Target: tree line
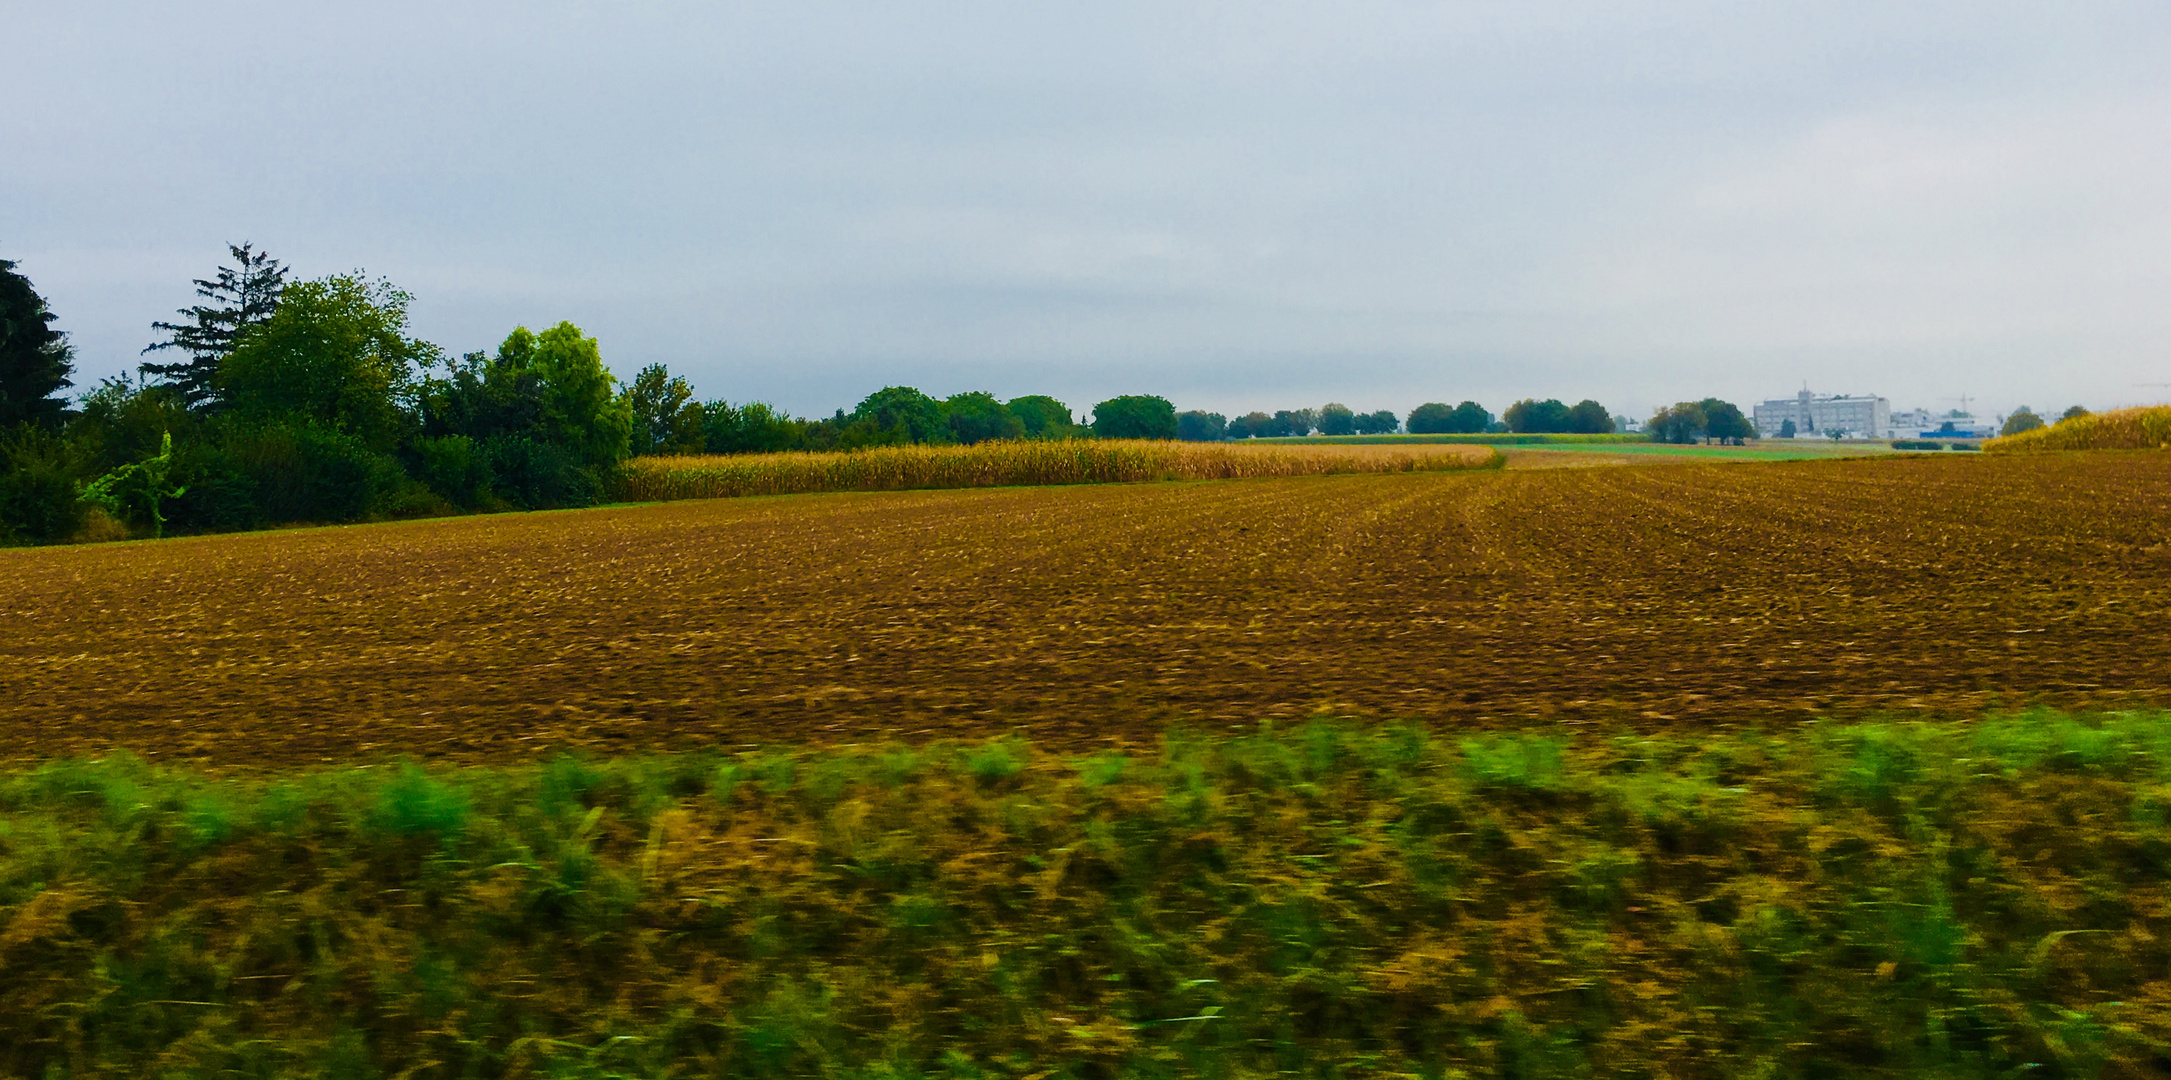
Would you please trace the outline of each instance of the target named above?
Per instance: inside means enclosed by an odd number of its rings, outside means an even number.
[[[11,261],[0,260],[0,542],[45,542],[77,537],[239,530],[287,522],[334,522],[438,513],[588,505],[606,496],[619,464],[635,455],[840,450],[907,444],[968,444],[999,439],[1121,438],[1211,440],[1308,436],[1512,432],[1607,433],[1616,423],[1596,401],[1521,400],[1496,416],[1475,402],[1421,404],[1404,419],[1391,410],[1359,412],[1342,404],[1225,416],[1201,410],[1179,412],[1160,395],[1122,395],[1097,403],[1084,418],[1050,395],[1003,399],[978,391],[936,398],[909,386],[888,386],[825,418],[796,417],[761,402],[700,401],[687,380],[654,363],[623,383],[607,368],[597,341],[570,322],[512,329],[494,350],[453,356],[410,332],[410,294],[356,272],[302,281],[273,256],[244,243],[229,249],[231,263],[194,282],[199,302],[160,322],[136,374],[106,379],[71,402],[73,355],[45,302]]]

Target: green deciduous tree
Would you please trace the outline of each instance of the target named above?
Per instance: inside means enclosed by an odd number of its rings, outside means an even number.
[[[398,442],[407,424],[406,406],[417,370],[438,361],[435,346],[407,337],[409,295],[382,281],[370,283],[358,275],[336,275],[288,286],[272,319],[243,335],[218,368],[217,391],[238,415],[263,419],[300,419],[323,424],[356,437],[377,451],[389,450]]]
[[[2021,406],[2006,417],[2000,429],[2000,436],[2009,436],[2044,427],[2044,421],[2027,406]]]
[[[951,441],[968,445],[992,440],[1021,438],[1027,433],[1023,422],[991,394],[983,392],[967,392],[950,396],[944,403],[948,433]]]
[[[1406,430],[1413,434],[1459,434],[1482,433],[1488,430],[1492,420],[1489,412],[1475,402],[1467,400],[1452,408],[1442,403],[1428,403],[1420,406],[1411,413],[1406,424]]]
[[[1222,414],[1196,410],[1191,410],[1177,415],[1178,425],[1177,438],[1186,441],[1204,442],[1221,440],[1227,437],[1229,423]]]
[[[1646,425],[1646,436],[1655,442],[1684,444],[1697,442],[1704,437],[1707,427],[1707,419],[1701,406],[1694,402],[1680,402],[1673,406],[1658,408]]]
[[[461,505],[490,505],[494,500],[525,508],[587,505],[601,494],[605,472],[634,450],[634,394],[617,392],[618,382],[603,364],[598,344],[567,321],[538,334],[520,326],[508,335],[494,356],[469,352],[445,377],[426,381],[418,394],[423,439],[408,447],[409,468],[437,493]],[[665,443],[689,453],[706,447],[709,419],[705,409],[681,399],[670,414]],[[649,378],[657,412],[685,386],[660,370]]]
[[[1179,431],[1175,411],[1168,399],[1155,395],[1124,395],[1098,403],[1094,409],[1092,427],[1096,436],[1103,438],[1159,439],[1174,439]]]
[[[2090,411],[2080,405],[2076,404],[2068,408],[2059,418],[2060,422],[2071,420],[2091,415]]]
[[[1444,403],[1428,402],[1418,406],[1408,415],[1407,430],[1413,434],[1437,434],[1450,433],[1456,430],[1453,425],[1454,409]]]
[[[548,442],[566,449],[585,465],[604,468],[620,462],[629,454],[632,424],[631,407],[616,394],[617,381],[601,360],[599,343],[567,320],[537,334],[518,326],[500,347],[495,365],[514,375],[531,372],[540,383],[542,411],[539,426]]]
[[[73,357],[64,335],[51,327],[56,318],[27,278],[16,271],[16,262],[0,259],[0,431],[26,423],[57,430],[66,414],[66,402],[55,395],[72,384]]]
[[[701,406],[704,416],[704,441],[706,451],[714,454],[765,453],[807,448],[809,422],[793,418],[764,402],[749,402],[739,406],[718,400]]]
[[[683,377],[672,376],[664,364],[652,364],[640,370],[623,393],[631,420],[630,449],[635,456],[700,453],[704,448],[706,415],[701,404],[693,400],[693,389]]]
[[[252,243],[228,247],[236,266],[219,266],[212,279],[195,279],[198,296],[211,302],[178,311],[189,320],[182,323],[153,322],[153,328],[170,334],[167,340],[146,346],[144,354],[174,348],[189,355],[185,361],[140,364],[140,371],[173,387],[186,407],[197,410],[216,404],[217,373],[224,358],[233,352],[249,332],[268,323],[275,313],[289,270],[266,253],[254,251]]]
[[[1076,433],[1070,408],[1058,400],[1046,395],[1027,395],[1007,401],[1006,407],[1021,423],[1027,436],[1033,438],[1069,438]]]
[[[1490,413],[1476,402],[1467,400],[1458,404],[1453,411],[1449,430],[1454,433],[1483,433],[1492,429],[1493,419]]]
[[[855,445],[884,445],[940,442],[948,440],[947,426],[942,403],[911,387],[894,386],[881,389],[862,400],[849,416],[852,426],[857,429],[851,440]]]
[[[1392,434],[1399,430],[1400,422],[1393,410],[1382,409],[1369,413],[1360,414],[1355,417],[1354,427],[1357,434],[1365,435]]]
[[[1509,430],[1515,433],[1559,433],[1569,431],[1569,408],[1557,399],[1536,400],[1524,399],[1508,407],[1502,416]]]
[[[1338,403],[1329,403],[1318,410],[1316,423],[1320,434],[1328,436],[1343,436],[1356,434],[1356,414],[1345,405]]]
[[[1594,400],[1585,399],[1569,409],[1566,419],[1566,431],[1578,434],[1606,434],[1614,432],[1614,425],[1611,416],[1603,406]]]
[[[1756,438],[1758,433],[1749,419],[1733,404],[1714,398],[1707,398],[1697,403],[1704,417],[1705,436],[1719,441],[1738,445],[1746,440]]]
[[[1272,426],[1272,417],[1262,411],[1252,411],[1228,421],[1226,432],[1230,439],[1267,437]]]

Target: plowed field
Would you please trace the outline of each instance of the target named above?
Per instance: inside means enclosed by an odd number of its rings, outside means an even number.
[[[493,759],[564,746],[615,749],[1025,732],[1049,745],[1150,738],[1171,721],[1206,728],[1332,710],[1461,724],[1557,721],[1649,725],[1893,712],[1955,713],[2037,700],[2076,708],[2171,702],[2171,456],[2149,452],[2026,458],[1935,457],[840,495],[714,501],[0,553],[0,758],[127,749],[158,758],[273,763],[406,753]]]

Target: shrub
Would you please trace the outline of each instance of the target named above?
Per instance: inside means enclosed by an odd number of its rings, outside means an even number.
[[[484,441],[483,450],[494,494],[521,509],[543,509],[594,505],[603,491],[600,479],[572,452],[558,444],[517,435],[495,437]],[[677,460],[664,458],[644,458],[639,461]]]
[[[310,422],[272,422],[236,426],[228,430],[227,449],[236,472],[251,486],[254,511],[262,520],[276,522],[349,522],[390,513],[409,480],[391,456],[375,451],[355,436]]]
[[[2022,406],[2009,415],[2002,424],[1999,433],[2002,438],[2034,430],[2041,429],[2045,426],[2043,420],[2028,407]]]
[[[481,508],[490,498],[492,487],[492,471],[487,450],[467,435],[416,438],[409,446],[410,473],[431,491],[465,510]]]
[[[0,433],[0,542],[49,543],[63,541],[76,534],[83,526],[85,508],[78,497],[77,473],[65,443],[55,435],[25,424],[11,433]]]

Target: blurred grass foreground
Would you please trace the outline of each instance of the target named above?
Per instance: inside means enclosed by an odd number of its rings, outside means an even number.
[[[1157,753],[1063,758],[1012,743],[671,756],[443,770],[403,765],[223,779],[122,757],[54,762],[0,776],[0,1077],[838,1077],[2159,1075],[2171,1062],[2171,714],[2035,714],[1948,725],[1844,724],[1696,736],[1449,735],[1332,723],[1213,740],[1171,737]]]

